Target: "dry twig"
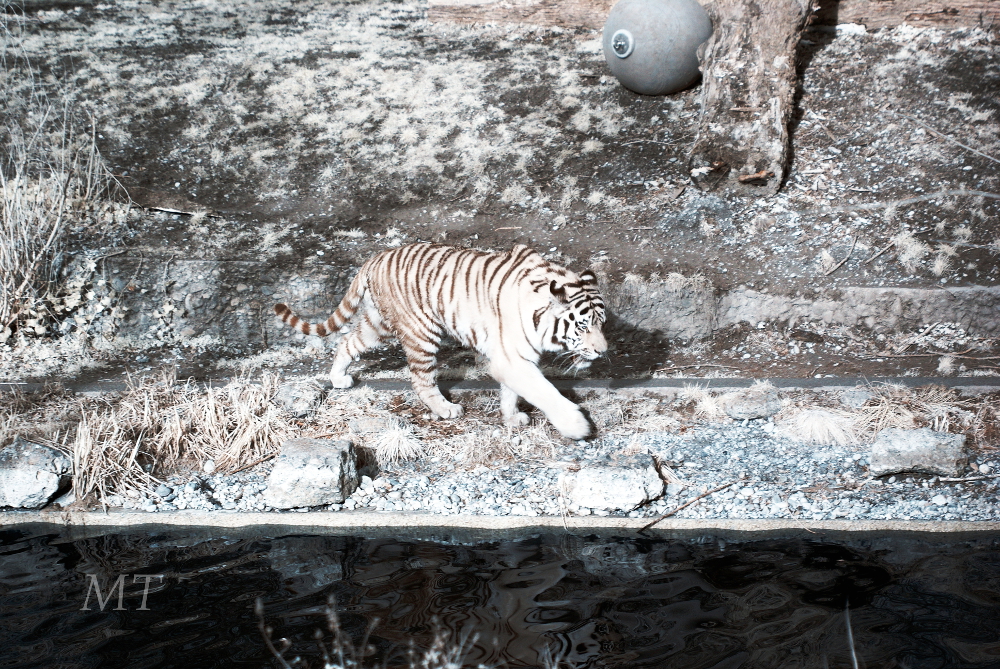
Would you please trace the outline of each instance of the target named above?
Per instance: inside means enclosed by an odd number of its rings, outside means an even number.
[[[855,248],[857,240],[857,237],[853,237],[851,247],[848,253],[843,260],[824,274],[825,276],[829,276],[847,262],[850,258]]]
[[[938,481],[943,482],[972,482],[995,479],[996,478],[1000,478],[1000,473],[997,474],[985,475],[961,478],[963,477],[942,477],[938,478]]]
[[[640,529],[640,533],[646,531],[658,523],[667,518],[696,503],[702,499],[708,496],[731,486],[740,480],[739,478],[716,487],[701,494],[691,499],[683,504],[660,516]]]

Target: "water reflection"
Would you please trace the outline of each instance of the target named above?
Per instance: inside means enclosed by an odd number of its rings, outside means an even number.
[[[343,629],[357,644],[376,617],[374,662],[406,667],[409,648],[426,649],[441,630],[469,642],[466,666],[542,667],[545,651],[562,657],[567,667],[853,667],[845,611],[849,609],[855,650],[860,667],[1000,667],[1000,544],[992,538],[944,541],[902,537],[856,538],[840,543],[798,537],[731,543],[712,537],[665,540],[554,536],[473,545],[344,537],[306,536],[212,538],[193,534],[134,534],[70,540],[24,528],[0,532],[0,667],[274,667],[257,629],[253,600],[263,597],[268,623],[314,666],[322,666],[313,635],[323,628],[327,597],[335,596]],[[102,612],[91,595],[91,611],[81,611],[93,573],[109,598]],[[139,610],[144,587],[134,574],[163,574],[148,588],[148,610]],[[123,573],[122,608],[111,587]]]

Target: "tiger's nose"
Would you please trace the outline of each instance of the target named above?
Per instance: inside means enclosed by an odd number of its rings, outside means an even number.
[[[596,355],[604,354],[608,349],[608,345],[603,333],[599,331],[594,331],[592,339],[591,346]]]

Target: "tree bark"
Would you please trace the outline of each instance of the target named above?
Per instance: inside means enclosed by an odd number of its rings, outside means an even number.
[[[771,195],[780,188],[787,169],[790,151],[788,124],[792,114],[796,82],[795,53],[800,36],[810,15],[810,0],[718,0],[705,8],[713,18],[713,34],[700,50],[703,73],[701,97],[702,107],[698,133],[689,158],[693,181],[704,190],[726,188]]]

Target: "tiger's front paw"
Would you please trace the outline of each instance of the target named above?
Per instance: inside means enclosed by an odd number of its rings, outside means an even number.
[[[354,382],[352,376],[348,375],[338,376],[331,375],[330,378],[333,388],[338,389],[346,389],[352,387]]]
[[[550,420],[556,429],[565,437],[572,440],[579,440],[584,439],[591,434],[591,426],[581,411],[577,409],[572,412],[568,412],[562,416],[558,417],[550,417]]]
[[[443,419],[449,419],[458,418],[465,414],[462,406],[458,404],[443,400],[432,407],[432,414],[434,418]]]
[[[517,427],[529,425],[530,420],[529,416],[523,412],[517,412],[512,415],[504,417],[504,424],[511,427]]]

